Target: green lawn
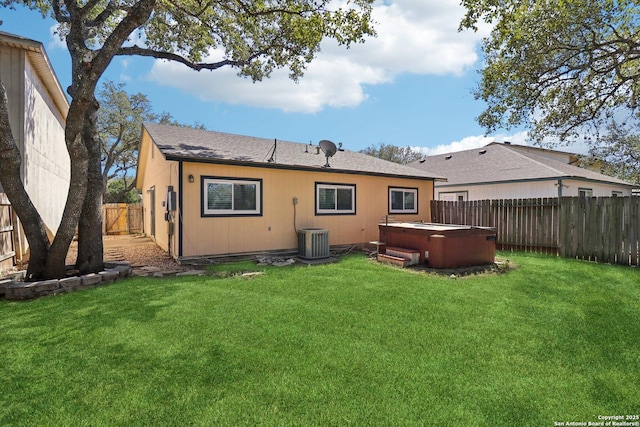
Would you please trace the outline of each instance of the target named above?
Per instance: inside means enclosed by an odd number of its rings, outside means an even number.
[[[525,254],[503,254],[519,267],[506,274],[477,276],[458,279],[415,273],[378,265],[357,254],[330,266],[266,268],[264,275],[248,279],[239,277],[133,278],[100,288],[24,302],[0,302],[0,425],[130,426],[241,425],[327,425],[388,426],[441,425],[552,426],[555,422],[598,421],[598,415],[640,414],[640,270]]]

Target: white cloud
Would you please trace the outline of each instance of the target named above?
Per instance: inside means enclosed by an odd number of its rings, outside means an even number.
[[[308,70],[304,78],[297,83],[290,80],[287,71],[279,70],[273,73],[272,77],[261,82],[254,83],[248,79],[238,77],[234,69],[224,68],[213,71],[194,72],[187,70],[182,64],[156,60],[148,77],[157,83],[168,84],[191,93],[206,101],[222,101],[234,104],[257,106],[275,107],[287,112],[304,112],[311,113],[319,111],[325,106],[340,107],[355,107],[367,97],[361,84],[376,84],[389,81],[389,77],[379,70],[354,63],[342,58],[330,61],[320,57]],[[214,51],[208,60],[219,60],[221,55]]]
[[[120,66],[122,70],[121,74],[120,75],[120,80],[125,82],[126,83],[131,83],[134,79],[127,73],[124,71],[128,70],[131,63],[131,60],[128,58],[121,58],[119,61]]]
[[[256,83],[238,77],[235,70],[222,68],[213,72],[205,71],[195,72],[180,64],[156,60],[147,78],[159,84],[171,86],[195,95],[204,100],[279,109],[283,111],[314,113],[326,107],[355,107],[368,98],[363,86],[390,83],[398,75],[405,73],[440,75],[446,74],[461,75],[477,61],[476,47],[484,32],[457,32],[457,26],[465,10],[454,0],[394,0],[385,2],[378,1],[374,7],[373,17],[379,37],[370,39],[364,45],[354,45],[349,50],[339,46],[333,41],[323,42],[321,53],[308,67],[304,77],[297,84],[288,79],[288,70],[277,70],[269,79]],[[210,58],[222,58],[222,52],[213,51]]]
[[[479,148],[487,145],[493,142],[509,142],[516,145],[532,145],[528,139],[528,135],[526,131],[522,131],[511,135],[501,134],[490,136],[479,135],[466,137],[459,141],[455,141],[448,144],[443,144],[433,147],[423,147],[417,146],[411,148],[420,152],[428,156],[437,155]],[[588,146],[583,143],[577,143],[570,145],[554,145],[553,140],[548,140],[541,148],[548,148],[580,154],[586,154],[588,151]]]
[[[364,45],[358,45],[351,49],[358,53],[358,60],[393,73],[440,74],[461,74],[477,61],[476,46],[483,33],[457,32],[458,25],[464,13],[464,9],[456,1],[446,0],[396,0],[389,4],[376,4],[372,18],[376,21],[377,38],[368,40]]]
[[[59,24],[57,23],[49,27],[49,32],[51,36],[50,40],[47,47],[47,50],[62,49],[67,49],[65,42],[60,36],[59,31]]]
[[[467,150],[482,147],[493,142],[503,142],[508,141],[514,144],[523,145],[528,145],[526,132],[520,132],[512,135],[505,135],[485,136],[483,135],[466,137],[459,141],[455,141],[449,144],[442,144],[435,147],[411,147],[415,150],[417,150],[427,155],[438,155],[447,153]]]

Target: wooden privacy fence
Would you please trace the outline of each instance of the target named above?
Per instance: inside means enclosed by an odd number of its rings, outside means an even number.
[[[107,235],[118,235],[142,233],[143,229],[142,204],[111,203],[103,205],[103,234]]]
[[[8,199],[4,193],[0,193],[0,270],[13,267],[14,261],[15,253],[14,236],[14,230],[12,208]]]
[[[640,265],[640,197],[614,197],[592,198],[567,197],[555,198],[504,200],[488,200],[461,202],[431,201],[432,222],[496,227],[497,233],[497,244],[499,249],[511,249],[558,254],[562,256],[604,262],[631,265]]]

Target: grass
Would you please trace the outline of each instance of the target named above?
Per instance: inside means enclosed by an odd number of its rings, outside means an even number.
[[[598,415],[638,414],[640,398],[640,270],[533,255],[508,254],[519,268],[502,275],[485,275],[458,279],[413,273],[372,263],[362,256],[349,256],[330,266],[263,268],[264,274],[254,277],[134,278],[105,287],[26,302],[0,302],[0,396],[0,425],[168,425],[467,425],[504,425],[537,426],[569,421],[598,421]],[[233,272],[254,269],[250,263],[232,267]]]

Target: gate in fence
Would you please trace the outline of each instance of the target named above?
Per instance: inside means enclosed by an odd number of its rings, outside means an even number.
[[[142,233],[143,229],[142,204],[111,203],[103,205],[103,234],[108,235],[118,235]]]
[[[432,222],[496,227],[497,233],[497,248],[530,251],[557,254],[562,256],[611,263],[631,265],[640,265],[640,197],[570,198],[559,198],[467,201],[463,202],[431,201]]]

